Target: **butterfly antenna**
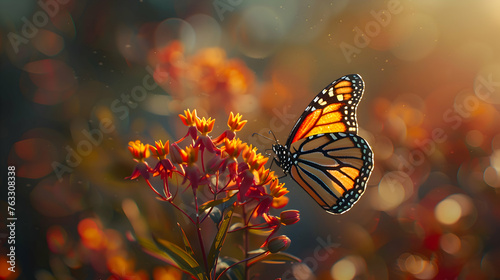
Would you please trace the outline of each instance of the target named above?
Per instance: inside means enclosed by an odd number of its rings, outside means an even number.
[[[256,134],[257,135],[268,140],[272,141],[274,140],[266,136],[262,135],[258,133],[253,133],[252,136],[253,138]]]
[[[276,137],[273,131],[271,130],[269,130],[269,134],[273,134],[272,135],[276,143],[278,143],[279,142]]]

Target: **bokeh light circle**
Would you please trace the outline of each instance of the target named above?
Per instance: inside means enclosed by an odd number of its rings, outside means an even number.
[[[461,247],[461,241],[459,237],[453,233],[446,233],[440,237],[440,246],[442,250],[449,254],[453,255],[458,253]]]
[[[342,259],[334,264],[331,270],[331,274],[333,278],[333,279],[344,280],[350,280],[354,278],[356,274],[356,268],[354,264],[350,261],[346,259]]]
[[[497,188],[499,188],[500,186],[500,177],[498,172],[497,169],[491,166],[489,166],[485,169],[483,178],[485,182],[485,183],[492,187]]]
[[[471,130],[467,132],[466,137],[465,139],[467,144],[472,147],[479,147],[482,145],[484,138],[484,136],[482,132],[478,130]]]
[[[298,280],[305,280],[310,279],[315,276],[314,275],[314,274],[310,267],[305,263],[297,263],[292,266],[292,272],[294,277]]]
[[[233,39],[237,45],[239,50],[247,56],[253,58],[265,58],[275,51],[278,46],[280,41],[279,39],[283,37],[284,31],[281,20],[272,9],[262,6],[255,6],[246,10],[239,20],[233,33],[234,38]]]
[[[358,275],[363,273],[366,269],[366,264],[365,260],[361,257],[354,255],[350,255],[343,258],[338,261],[331,267],[330,274],[333,279],[340,280],[349,280],[354,279]]]
[[[78,83],[74,73],[74,70],[61,60],[51,59],[43,59],[41,60],[33,61],[26,63],[23,69],[27,72],[32,85],[29,85],[28,81],[23,80],[20,86],[22,92],[28,99],[40,104],[47,105],[54,105],[62,102],[66,100],[74,94]]]
[[[426,257],[416,254],[404,253],[398,258],[397,262],[400,269],[413,275],[417,279],[433,279],[438,272],[438,268],[435,262],[430,260]]]
[[[58,158],[58,150],[50,140],[41,138],[30,138],[28,139],[20,140],[14,144],[9,154],[9,164],[16,166],[16,175],[20,177],[35,179],[41,178],[47,175],[53,171],[52,165]]]
[[[191,26],[195,32],[196,40],[196,48],[200,48],[218,46],[220,42],[222,32],[219,23],[213,18],[207,15],[201,14],[197,14],[190,17],[186,20]]]
[[[38,212],[48,217],[64,217],[75,213],[82,210],[84,207],[81,194],[74,191],[71,187],[69,180],[66,178],[59,180],[54,176],[50,176],[40,181],[33,189],[30,194],[31,203]]]
[[[438,221],[446,225],[450,225],[455,224],[459,220],[462,215],[462,209],[460,205],[457,201],[452,198],[448,197],[437,204],[435,208],[435,215]]]
[[[155,43],[156,48],[160,49],[166,46],[171,42],[175,40],[179,40],[183,45],[186,51],[190,52],[194,50],[196,42],[196,33],[192,26],[186,21],[182,19],[178,18],[169,18],[158,25],[154,33]]]
[[[372,196],[372,204],[375,209],[382,211],[390,211],[398,207],[399,205],[413,194],[412,186],[412,182],[406,173],[402,172],[389,172],[383,176],[378,185],[378,195]]]
[[[33,41],[35,48],[45,55],[50,56],[55,56],[63,50],[64,46],[64,38],[59,35],[51,31],[43,29],[40,29]]]

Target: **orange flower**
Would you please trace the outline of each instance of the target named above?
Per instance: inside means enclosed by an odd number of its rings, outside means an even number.
[[[282,197],[274,197],[272,201],[271,206],[272,208],[279,209],[284,207],[288,204],[289,198],[285,196],[280,196]]]
[[[214,144],[218,145],[224,141],[225,139],[232,140],[236,137],[236,132],[241,130],[243,126],[247,123],[247,120],[241,121],[242,116],[239,113],[235,116],[232,111],[230,114],[227,124],[229,128],[228,130],[224,131],[221,135],[214,139]]]
[[[179,64],[179,62],[184,60],[183,53],[184,53],[184,49],[182,43],[179,41],[175,40],[164,48],[159,50],[158,53],[158,58],[160,61],[160,63],[170,64],[172,65]]]
[[[289,192],[284,186],[285,184],[283,183],[279,184],[279,180],[277,179],[276,179],[272,181],[270,185],[270,195],[274,197],[275,198],[279,198],[288,193]]]
[[[175,95],[179,95],[182,91],[184,86],[183,81],[183,77],[185,76],[186,66],[186,61],[184,57],[184,49],[182,44],[179,40],[175,40],[164,47],[154,50],[157,61],[152,61],[152,64],[156,64],[153,76],[154,80],[163,87],[168,87],[167,91]]]
[[[270,169],[265,169],[265,167],[263,165],[261,168],[257,170],[258,178],[259,185],[264,185],[268,184],[272,180],[276,179],[275,174],[274,176],[274,171],[270,171]]]
[[[201,91],[209,94],[220,91],[225,92],[225,89],[220,85],[220,81],[224,78],[221,72],[227,60],[225,51],[220,48],[206,48],[201,50],[195,55],[190,60],[189,76],[193,84]]]
[[[247,145],[246,143],[241,143],[243,142],[239,139],[235,139],[231,140],[225,139],[224,142],[224,151],[230,158],[235,159],[239,156],[241,152]]]
[[[184,125],[189,126],[196,126],[196,123],[198,119],[196,110],[195,108],[192,113],[189,109],[186,110],[184,110],[184,112],[185,116],[180,114],[179,115],[179,116],[184,124]]]
[[[250,86],[254,81],[254,76],[252,72],[248,68],[242,60],[236,59],[230,59],[226,64],[223,71],[222,76],[225,78],[227,91],[231,94],[245,94],[249,91]]]
[[[234,112],[230,112],[229,118],[227,123],[231,131],[235,132],[240,131],[247,122],[247,120],[241,121],[242,115],[241,116],[238,112],[236,115],[236,116],[232,113]]]
[[[210,118],[208,120],[204,117],[201,119],[197,118],[196,121],[196,126],[198,130],[201,134],[205,136],[212,131],[214,126],[215,120]]]
[[[139,140],[134,141],[136,142],[131,141],[129,142],[129,146],[128,148],[130,152],[131,152],[133,156],[135,161],[139,162],[143,162],[144,160],[150,156],[150,152],[148,148],[150,144],[144,144]]]
[[[188,160],[188,154],[175,143],[174,143],[171,145],[172,149],[170,155],[173,162],[178,164],[182,164],[187,162]]]
[[[190,146],[185,148],[185,151],[187,155],[187,159],[186,162],[188,166],[190,166],[197,162],[198,158],[199,147],[196,147]]]
[[[155,146],[149,146],[149,150],[150,148],[151,152],[156,153],[157,157],[160,159],[165,158],[169,153],[169,141],[167,140],[164,145],[160,139],[159,141],[155,141]]]
[[[257,154],[256,152],[257,148],[252,148],[252,145],[246,147],[243,151],[242,156],[247,164],[248,164],[250,170],[252,171],[260,169],[261,167],[267,163],[268,159],[261,154]]]

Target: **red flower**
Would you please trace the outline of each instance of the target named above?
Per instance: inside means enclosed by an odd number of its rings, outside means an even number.
[[[180,164],[184,164],[187,163],[188,159],[188,155],[187,155],[186,151],[182,150],[176,143],[171,144],[171,148],[172,147],[170,155],[173,162],[180,165]]]
[[[240,181],[239,186],[238,199],[241,203],[242,202],[246,201],[247,197],[249,196],[248,193],[249,192],[251,187],[255,185],[255,177],[253,173],[248,169],[246,169],[239,174],[238,178]]]
[[[140,176],[142,176],[145,180],[149,179],[150,175],[149,173],[153,171],[151,169],[146,162],[139,162],[135,167],[133,173],[132,172],[131,176],[126,177],[125,179],[129,179],[132,180],[137,178]]]
[[[161,175],[162,180],[163,179],[172,178],[173,172],[177,169],[169,159],[161,159],[157,164],[153,170],[153,176],[156,176]]]

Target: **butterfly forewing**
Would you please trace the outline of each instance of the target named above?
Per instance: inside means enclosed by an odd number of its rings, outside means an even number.
[[[312,100],[296,123],[287,141],[288,148],[294,142],[307,137],[319,134],[341,132],[347,132],[357,134],[356,108],[362,96],[364,89],[364,83],[361,77],[357,74],[351,74],[334,81],[325,88]]]

